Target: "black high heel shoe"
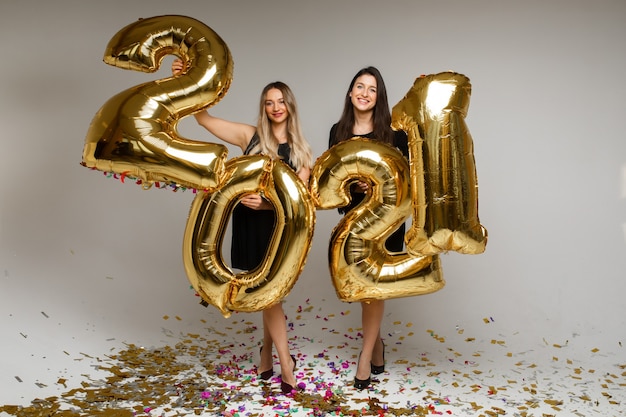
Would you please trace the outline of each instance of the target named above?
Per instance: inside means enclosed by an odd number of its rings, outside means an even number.
[[[381,374],[385,371],[385,345],[381,338],[381,342],[383,347],[383,364],[381,365],[375,365],[372,363],[370,363],[371,367],[371,373],[376,375]]]
[[[262,380],[266,381],[270,379],[274,374],[274,371],[272,367],[271,369],[264,371],[261,372],[260,375],[259,375]],[[262,351],[263,347],[262,345],[260,348],[260,353],[262,356]]]
[[[296,385],[295,387],[281,380],[281,392],[284,394],[289,394],[291,393],[295,390],[300,390],[300,388]],[[291,358],[294,364],[293,369],[292,371],[295,372],[296,368],[296,358],[292,355],[291,354]]]
[[[365,389],[369,387],[371,383],[371,376],[368,376],[368,378],[363,380],[359,379],[355,376],[354,381],[354,386],[356,389],[361,390]],[[357,371],[358,369],[358,365],[360,361],[360,353],[359,355],[359,359],[357,363]]]

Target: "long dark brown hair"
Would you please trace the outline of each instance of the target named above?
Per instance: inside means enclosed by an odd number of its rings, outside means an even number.
[[[352,80],[346,93],[343,111],[340,119],[337,124],[337,130],[334,138],[332,138],[331,145],[347,140],[353,137],[353,129],[355,122],[354,111],[350,95],[356,81],[359,77],[365,74],[371,75],[376,79],[377,87],[377,98],[375,106],[373,110],[374,138],[378,140],[389,144],[393,144],[393,132],[391,128],[391,117],[385,84],[379,70],[373,66],[369,66],[358,71]]]

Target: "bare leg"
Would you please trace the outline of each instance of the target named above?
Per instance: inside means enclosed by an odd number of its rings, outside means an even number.
[[[263,343],[261,351],[261,359],[259,367],[259,373],[270,370],[273,366],[273,359],[272,355],[273,341],[269,329],[265,313],[263,313]]]
[[[267,309],[263,310],[264,334],[265,338],[270,337],[270,343],[273,342],[279,358],[281,369],[282,380],[288,384],[294,387],[296,386],[296,380],[293,371],[295,364],[291,357],[288,344],[286,320],[282,306],[280,302],[275,305]],[[264,340],[264,346],[268,343]]]
[[[380,342],[380,329],[384,311],[384,301],[380,300],[376,300],[368,302],[361,302],[362,310],[363,344],[357,369],[356,378],[364,380],[370,377],[371,365],[375,348],[377,351],[376,365],[382,363],[382,345]]]

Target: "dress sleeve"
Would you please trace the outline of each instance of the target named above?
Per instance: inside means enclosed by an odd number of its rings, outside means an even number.
[[[336,134],[337,128],[337,124],[335,124],[331,127],[330,131],[328,144],[328,148],[332,147]]]
[[[408,141],[408,137],[406,133],[402,130],[399,130],[394,132],[394,146],[398,148],[407,159],[409,158]]]

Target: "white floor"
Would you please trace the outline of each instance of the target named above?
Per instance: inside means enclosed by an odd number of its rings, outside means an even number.
[[[291,294],[286,302],[291,343],[298,360],[297,378],[307,386],[305,392],[292,397],[281,395],[278,376],[268,385],[256,378],[257,347],[263,332],[258,326],[259,314],[236,313],[226,320],[212,307],[196,306],[193,292],[189,288],[187,317],[169,314],[128,318],[127,327],[110,328],[105,319],[87,324],[80,315],[57,317],[56,309],[42,311],[40,299],[5,302],[1,308],[3,324],[2,365],[2,389],[0,393],[0,416],[182,416],[186,415],[229,416],[351,416],[363,415],[544,416],[621,416],[626,408],[626,363],[620,343],[613,353],[591,348],[585,355],[572,356],[569,352],[581,352],[575,345],[586,338],[574,336],[572,340],[529,340],[525,335],[508,331],[512,324],[499,322],[497,317],[485,317],[471,332],[459,327],[448,329],[428,328],[426,319],[414,322],[398,319],[389,312],[385,319],[386,372],[376,378],[370,391],[357,392],[352,386],[359,347],[359,305],[338,303],[334,298],[312,302]],[[148,312],[154,304],[168,305],[161,300],[144,300]],[[5,290],[11,289],[11,277],[4,277]],[[14,283],[13,294],[19,298],[19,283]]]

